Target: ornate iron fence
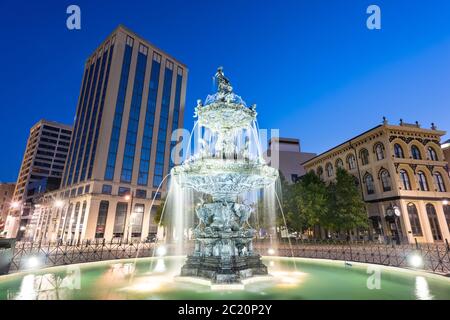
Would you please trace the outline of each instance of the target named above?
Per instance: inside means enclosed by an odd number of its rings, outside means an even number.
[[[377,264],[405,268],[410,267],[410,259],[413,255],[421,257],[423,262],[421,269],[442,274],[450,274],[450,253],[448,244],[387,245],[368,242],[313,241],[293,241],[289,243],[285,241],[280,241],[275,246],[272,242],[257,240],[254,245],[255,250],[262,255],[268,255],[273,254],[281,256],[339,260]],[[98,241],[87,241],[80,243],[44,243],[20,242],[16,243],[15,249],[9,273],[30,268],[30,258],[34,262],[38,261],[41,267],[55,266],[98,261],[154,256],[155,250],[155,243],[146,242]],[[168,245],[168,254],[175,252]],[[192,244],[188,243],[188,251]]]

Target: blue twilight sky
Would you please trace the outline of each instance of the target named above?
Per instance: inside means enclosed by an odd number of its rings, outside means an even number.
[[[189,74],[185,126],[191,129],[193,108],[196,99],[203,98],[212,91],[212,77],[218,65],[223,65],[236,91],[249,103],[258,103],[260,128],[280,128],[280,135],[301,138],[303,151],[320,152],[380,123],[383,114],[392,122],[402,119],[411,122],[417,120],[425,126],[435,121],[440,129],[450,130],[450,0],[272,0],[213,0],[105,1],[21,1],[1,0],[0,5],[0,29],[2,33],[0,44],[1,69],[0,88],[0,181],[16,181],[29,129],[39,119],[44,118],[71,124],[74,116],[85,59],[120,22],[185,63],[189,68]],[[82,30],[70,32],[66,27],[66,7],[71,4],[80,5],[82,13]],[[382,31],[371,31],[366,28],[366,8],[371,4],[380,5],[382,12]]]

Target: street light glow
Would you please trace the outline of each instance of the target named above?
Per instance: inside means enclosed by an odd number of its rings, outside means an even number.
[[[274,255],[275,254],[275,250],[273,248],[269,248],[271,249],[268,249],[268,254],[270,255]]]
[[[444,206],[445,204],[445,206],[449,204],[449,201],[446,199],[445,198],[442,202]]]
[[[12,209],[16,209],[19,208],[20,204],[18,201],[15,201],[11,203],[11,207]]]
[[[127,195],[123,198],[127,201],[129,201],[131,199],[130,195]]]
[[[167,250],[165,246],[159,246],[156,251],[157,255],[160,256],[165,256],[167,252]]]
[[[60,200],[56,200],[54,203],[54,206],[57,208],[62,208],[64,205],[64,201]]]
[[[40,262],[38,258],[34,256],[30,256],[26,261],[26,265],[27,267],[32,269],[37,268],[40,264]]]
[[[414,268],[421,268],[423,265],[423,258],[418,254],[414,254],[410,256],[408,260],[410,265]]]

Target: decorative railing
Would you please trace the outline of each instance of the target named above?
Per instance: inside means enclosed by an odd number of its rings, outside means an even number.
[[[271,254],[280,256],[338,260],[377,264],[405,268],[412,267],[411,260],[412,256],[419,257],[423,264],[420,269],[442,274],[450,274],[450,253],[448,244],[419,244],[389,245],[367,242],[319,241],[281,241],[276,244],[270,241],[256,240],[254,244],[254,250],[262,255],[266,256]],[[149,242],[125,242],[118,241],[87,241],[75,243],[68,242],[48,243],[18,242],[16,244],[10,269],[10,273],[37,267],[45,267],[108,260],[137,258],[142,257],[151,257],[155,255],[155,243]],[[171,247],[167,246],[168,254],[175,253]],[[187,251],[193,245],[189,242]]]

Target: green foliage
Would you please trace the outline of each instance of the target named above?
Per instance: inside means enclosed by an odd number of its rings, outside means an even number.
[[[355,180],[353,176],[344,170],[339,168],[336,173],[336,181],[328,185],[329,202],[329,211],[330,225],[334,230],[341,231],[339,230],[348,231],[357,228],[365,228],[369,225],[364,202],[361,195],[361,192],[355,184]]]
[[[166,200],[164,197],[163,199],[161,199],[160,203],[157,208],[156,212],[153,218],[154,223],[158,225],[159,225],[161,221],[161,225],[165,225],[165,221],[166,219],[161,220],[163,210]]]
[[[324,228],[339,231],[347,231],[356,228],[365,228],[368,224],[368,220],[363,200],[359,189],[355,184],[354,177],[342,169],[338,169],[336,181],[327,186],[314,172],[310,172],[303,176],[299,182],[292,184],[282,183],[283,191],[283,209],[286,219],[287,225],[289,230],[302,232],[307,229],[319,225]]]

